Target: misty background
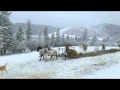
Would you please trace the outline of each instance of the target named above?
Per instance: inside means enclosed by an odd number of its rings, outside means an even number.
[[[25,22],[29,19],[31,20],[33,24],[46,25],[51,25],[57,27],[63,27],[61,28],[72,26],[76,27],[83,26],[89,27],[89,26],[98,24],[107,23],[120,25],[120,12],[114,11],[12,11],[12,13],[10,17],[10,20],[14,23],[19,23],[17,22],[21,23],[19,22],[23,23],[27,23]]]

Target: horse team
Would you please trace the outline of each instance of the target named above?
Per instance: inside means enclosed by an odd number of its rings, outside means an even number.
[[[47,57],[50,56],[50,59],[54,58],[59,59],[57,58],[61,55],[58,55],[57,50],[48,48],[43,48],[39,46],[37,49],[38,52],[39,50],[40,60],[38,61],[42,60],[42,57],[44,61],[44,59],[47,60]],[[69,49],[70,46],[68,45],[65,46],[65,51],[64,55],[66,56],[66,54],[69,56],[73,56],[73,58],[78,57],[79,57],[83,54],[81,53],[76,53],[78,52],[74,49]],[[81,49],[82,47],[84,51],[86,51],[88,46],[84,44],[79,46]],[[96,46],[94,49],[94,51],[96,54],[99,50],[99,47]],[[106,45],[102,44],[102,50],[105,50],[105,46]]]

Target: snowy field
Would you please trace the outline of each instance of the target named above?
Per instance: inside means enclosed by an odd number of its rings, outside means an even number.
[[[2,74],[0,71],[0,78],[20,78],[25,79],[23,78],[40,79],[65,79],[79,79],[84,78],[82,79],[91,78],[120,78],[120,52],[113,53],[109,54],[99,55],[101,56],[89,57],[81,58],[70,60],[63,60],[63,58],[59,58],[58,60],[44,61],[39,61],[39,53],[35,51],[30,53],[12,55],[6,56],[0,56],[0,66],[4,65],[4,64],[8,63],[8,66],[7,64],[6,68],[8,72],[7,74],[5,71]],[[80,49],[79,47],[73,46],[78,52],[82,52],[87,53]],[[88,48],[87,52],[93,52],[93,51],[95,47],[88,47]],[[119,48],[117,47],[107,47],[107,49],[115,48]],[[59,53],[63,52],[60,49]],[[99,49],[101,50],[101,46]],[[63,48],[65,47],[60,47]],[[56,49],[58,48],[53,48]]]

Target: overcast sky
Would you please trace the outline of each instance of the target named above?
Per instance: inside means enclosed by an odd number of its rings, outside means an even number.
[[[30,19],[33,25],[34,24],[51,25],[53,26],[60,27],[78,26],[84,25],[82,26],[88,26],[96,24],[108,23],[120,25],[120,12],[115,11],[111,12],[105,11],[15,11],[13,12],[12,13],[10,17],[11,22],[15,23],[19,22],[26,23],[28,19]]]

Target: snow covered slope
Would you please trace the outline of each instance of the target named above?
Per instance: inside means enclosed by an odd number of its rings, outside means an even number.
[[[61,33],[63,33],[72,28],[73,27],[66,27],[68,28],[61,29],[60,32]]]
[[[68,31],[69,33],[69,29],[73,28],[71,27],[66,27],[68,28],[61,29],[60,31],[60,35],[62,38],[62,34],[64,34],[65,39],[66,38],[68,34],[63,33],[65,32],[67,32]],[[75,35],[71,35],[69,34],[70,37],[75,38]],[[56,36],[56,32],[54,32],[55,38]],[[48,35],[50,36],[51,38],[52,33]]]
[[[32,53],[20,54],[5,56],[0,56],[0,66],[4,65],[4,64],[8,63],[8,66],[7,64],[6,68],[8,72],[9,73],[3,72],[3,74],[2,75],[0,71],[0,78],[92,78],[90,77],[97,78],[101,78],[103,75],[106,79],[106,77],[113,77],[116,78],[119,73],[118,74],[120,63],[120,52],[113,53],[109,54],[100,55],[100,56],[91,57],[81,58],[70,60],[62,60],[65,58],[59,58],[58,60],[46,61],[39,61],[39,56],[38,52],[30,52]],[[88,52],[93,50],[94,47],[89,47]],[[118,47],[109,47],[106,49],[116,48]],[[111,66],[116,65],[114,64],[118,65],[112,68]],[[79,52],[78,47],[74,47],[78,50]],[[115,68],[117,69],[115,72]],[[97,77],[94,76],[98,75],[97,76]],[[114,70],[113,72],[111,71]],[[108,73],[107,71],[108,69]],[[101,74],[102,73],[104,74]],[[110,75],[111,73],[111,76]]]

